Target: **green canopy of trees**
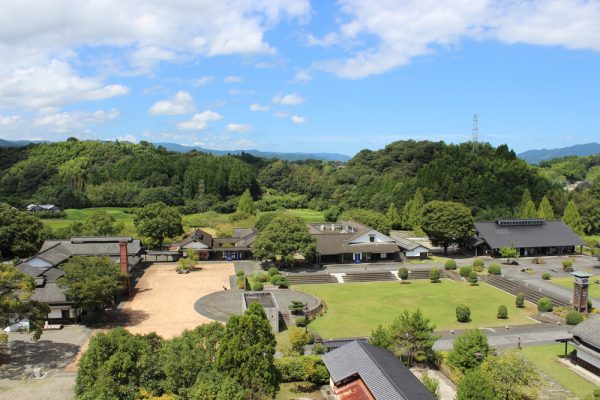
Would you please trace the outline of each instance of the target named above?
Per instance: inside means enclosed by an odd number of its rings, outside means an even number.
[[[0,203],[0,259],[12,259],[16,257],[23,258],[29,257],[37,252],[47,235],[47,232],[39,219],[30,213],[18,211],[9,205],[4,203]]]
[[[428,235],[434,245],[439,245],[443,247],[445,252],[450,244],[455,243],[462,243],[473,234],[473,218],[469,209],[462,204],[454,202],[431,201],[424,206],[423,213],[421,219],[423,231]]]
[[[162,249],[165,238],[173,238],[183,234],[182,218],[176,208],[166,206],[163,202],[149,204],[137,211],[134,217],[134,224],[139,234],[146,239],[146,243],[150,246],[155,248]]]
[[[345,211],[338,217],[338,221],[342,221],[353,220],[368,226],[382,233],[388,235],[391,228],[391,224],[390,221],[386,215],[380,212],[368,210],[360,209],[350,209],[352,210]]]
[[[253,245],[253,253],[254,257],[260,260],[275,260],[279,258],[285,262],[290,262],[293,258],[294,254],[298,253],[309,259],[314,256],[316,249],[316,243],[314,237],[310,235],[306,223],[299,218],[289,214],[280,214],[273,218],[264,230],[260,232]]]

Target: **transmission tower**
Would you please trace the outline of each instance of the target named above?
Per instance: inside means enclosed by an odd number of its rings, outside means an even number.
[[[473,152],[477,152],[478,150],[478,130],[479,132],[478,125],[478,118],[477,114],[474,114],[473,118],[472,135],[472,140]]]

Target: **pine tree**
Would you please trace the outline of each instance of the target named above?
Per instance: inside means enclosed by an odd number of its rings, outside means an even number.
[[[405,228],[414,229],[412,230],[419,228],[421,224],[421,218],[423,210],[424,204],[424,198],[420,188],[417,188],[413,199],[408,201],[404,206],[403,211],[402,222]]]
[[[205,186],[204,179],[200,179],[198,187],[198,212],[201,213],[207,212],[206,211],[205,188]]]
[[[237,207],[236,212],[241,215],[253,215],[255,212],[255,208],[253,200],[251,195],[249,189],[246,189],[240,197]]]
[[[552,220],[555,218],[553,209],[547,197],[545,196],[544,196],[541,201],[539,205],[538,212],[538,218],[542,218],[548,220]]]
[[[583,225],[581,217],[575,204],[571,199],[565,209],[563,217],[563,221],[578,235],[583,235]]]
[[[401,217],[394,203],[390,203],[390,205],[387,211],[386,215],[392,228],[392,229],[396,229],[400,228],[401,224]]]
[[[532,200],[531,195],[529,189],[525,189],[518,212],[518,218],[537,218],[537,211],[535,207],[535,203]]]

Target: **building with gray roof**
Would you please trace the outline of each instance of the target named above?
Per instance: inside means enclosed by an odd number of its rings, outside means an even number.
[[[501,247],[513,247],[519,250],[520,256],[557,255],[576,252],[576,247],[584,245],[584,241],[562,221],[538,219],[514,219],[510,220],[498,220],[494,222],[475,222],[477,236],[470,246],[476,256],[486,254],[498,256]]]
[[[354,341],[323,355],[323,361],[330,374],[330,379],[332,388],[340,400],[353,398],[354,399],[399,400],[435,400],[435,397],[412,373],[391,351],[360,341]]]
[[[169,250],[183,252],[189,249],[193,250],[197,252],[201,260],[206,260],[213,259],[230,261],[248,259],[252,258],[252,246],[258,234],[257,230],[253,228],[235,228],[231,237],[215,238],[207,232],[200,229],[196,229],[189,234],[181,241],[170,246]]]
[[[593,314],[588,317],[588,319],[580,323],[569,331],[573,336],[570,342],[576,348],[576,355],[575,357],[576,363],[600,376],[600,314]]]
[[[117,264],[127,264],[127,269],[130,270],[139,264],[141,260],[142,248],[140,240],[129,237],[76,237],[66,240],[46,240],[37,254],[17,265],[18,270],[34,278],[36,285],[35,291],[32,295],[31,300],[47,303],[51,310],[47,318],[49,322],[58,323],[69,323],[75,321],[80,314],[76,304],[67,297],[64,292],[58,285],[58,279],[64,274],[60,266],[74,256],[107,256]],[[126,245],[127,260],[121,258],[121,247]]]

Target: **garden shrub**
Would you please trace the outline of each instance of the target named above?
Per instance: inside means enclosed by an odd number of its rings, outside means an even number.
[[[262,291],[263,289],[263,283],[261,282],[253,282],[251,285],[251,290],[254,291]]]
[[[496,264],[490,264],[488,267],[488,273],[492,275],[501,275],[501,269],[500,265]]]
[[[473,271],[469,274],[468,281],[472,286],[477,285],[478,281],[478,276],[477,272]]]
[[[573,262],[574,261],[568,260],[564,260],[563,262],[562,260],[563,270],[566,272],[573,272],[573,266],[572,268]]]
[[[551,312],[553,309],[553,305],[552,300],[546,297],[544,297],[539,299],[537,307],[539,312]]]
[[[282,276],[279,274],[274,274],[276,275],[272,275],[270,279],[271,284],[276,285],[277,285],[277,282],[282,279]]]
[[[475,259],[473,262],[472,267],[473,265],[473,270],[477,272],[482,272],[484,268],[484,264],[483,260],[479,259]]]
[[[257,271],[253,273],[254,280],[260,282],[268,282],[270,278],[270,276],[268,272],[264,271]]]
[[[524,305],[525,297],[523,293],[518,293],[516,297],[515,302],[516,307],[520,308],[524,308],[525,304]]]
[[[243,277],[245,275],[244,271],[240,270],[236,271],[236,276],[239,277]]]
[[[459,304],[456,308],[456,317],[458,322],[465,323],[470,321],[470,308],[465,304]]]
[[[506,306],[504,305],[500,305],[498,308],[497,314],[497,318],[500,319],[507,319],[508,317],[508,311]]]
[[[460,270],[460,276],[466,278],[468,278],[470,274],[472,271],[472,267],[470,266],[461,266],[459,272]]]
[[[296,327],[305,327],[307,325],[307,321],[306,321],[305,317],[299,317],[295,319],[295,323]]]
[[[275,284],[276,285],[280,288],[287,288],[291,285],[290,284],[289,280],[285,277],[281,277]]]
[[[440,397],[439,379],[429,376],[429,374],[425,371],[422,376],[422,382],[425,387],[431,392],[436,399],[439,399]]]
[[[439,283],[440,281],[440,272],[439,268],[435,267],[433,267],[429,272],[429,277],[431,282],[434,283]]]
[[[444,267],[447,270],[456,270],[457,266],[455,260],[451,259],[450,259],[446,261]]]
[[[270,277],[271,275],[271,277],[279,274],[279,270],[275,267],[270,267],[272,268],[269,268],[268,273]]]
[[[245,289],[246,281],[245,277],[243,276],[238,276],[236,280],[236,284],[239,289]]]
[[[320,356],[298,356],[296,357],[291,357],[275,358],[274,363],[275,367],[278,371],[282,382],[294,382],[309,381],[318,384],[323,384],[329,382],[329,375]]]
[[[298,326],[294,328],[290,328],[289,336],[289,341],[290,349],[293,354],[285,354],[288,355],[304,355],[304,348],[306,345],[314,343],[314,334],[311,333],[299,328]]]
[[[583,316],[584,315],[577,311],[572,310],[568,312],[565,317],[566,323],[566,324],[571,325],[576,325],[579,323],[583,321]]]
[[[327,347],[321,343],[318,343],[314,345],[312,349],[312,353],[316,355],[321,355],[326,353],[327,349]]]
[[[401,267],[398,271],[398,277],[403,280],[409,279],[408,278],[408,276],[409,272],[407,268],[403,267]]]
[[[551,276],[552,275],[548,272],[547,271],[543,272],[541,276],[543,280],[550,280]]]

